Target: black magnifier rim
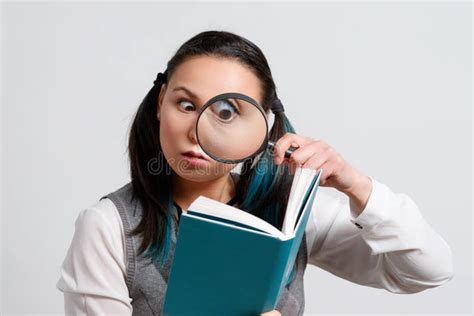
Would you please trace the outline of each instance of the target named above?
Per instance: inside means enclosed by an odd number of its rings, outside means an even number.
[[[239,163],[259,154],[263,150],[267,147],[268,139],[268,124],[265,112],[263,108],[259,105],[257,101],[250,97],[246,95],[240,93],[234,92],[230,92],[226,93],[220,94],[213,97],[205,103],[200,112],[196,124],[196,137],[199,144],[206,154],[215,160],[220,162],[232,164]],[[241,99],[250,103],[256,107],[261,113],[265,119],[264,119],[266,127],[265,139],[261,146],[257,151],[250,155],[244,158],[231,160],[229,159],[223,159],[214,155],[206,150],[202,145],[199,139],[198,127],[201,116],[205,109],[214,103],[218,100],[223,99],[228,99],[233,98]]]

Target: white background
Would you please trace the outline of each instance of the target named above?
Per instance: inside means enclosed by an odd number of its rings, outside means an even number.
[[[269,61],[286,112],[299,134],[325,140],[356,168],[386,184],[394,191],[408,194],[417,204],[427,220],[451,246],[454,255],[455,277],[444,286],[411,295],[400,295],[351,283],[313,266],[306,268],[306,313],[470,313],[472,293],[472,121],[471,4],[448,2],[369,2],[319,3],[263,3],[257,4],[219,3],[103,3],[2,3],[2,134],[1,307],[2,314],[62,313],[62,294],[55,287],[61,265],[74,232],[74,222],[80,210],[94,203],[103,195],[121,186],[129,179],[126,146],[128,128],[135,110],[151,86],[157,72],[165,69],[166,63],[182,43],[199,32],[214,29],[230,31],[248,38],[261,48]]]

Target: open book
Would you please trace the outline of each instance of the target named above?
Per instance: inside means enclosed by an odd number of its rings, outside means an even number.
[[[287,205],[282,231],[258,217],[230,205],[202,196],[198,197],[181,216],[174,256],[168,282],[164,305],[165,315],[256,315],[276,308],[280,292],[288,279],[298,252],[323,170],[317,170],[301,167],[296,169]]]

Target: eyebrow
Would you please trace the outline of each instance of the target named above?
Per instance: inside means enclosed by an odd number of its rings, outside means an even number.
[[[173,92],[178,91],[183,91],[193,98],[196,99],[198,99],[197,95],[185,87],[184,86],[181,86],[177,87],[172,90]]]
[[[179,91],[183,91],[193,98],[197,100],[199,100],[198,96],[193,92],[189,90],[189,89],[184,86],[180,86],[176,87],[171,91],[175,92]],[[229,98],[228,100],[232,100],[236,103],[237,103],[239,109],[242,109],[243,107],[240,103],[238,99],[233,98]]]

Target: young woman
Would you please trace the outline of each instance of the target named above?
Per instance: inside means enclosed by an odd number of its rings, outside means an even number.
[[[261,50],[247,39],[225,31],[207,31],[196,35],[182,45],[168,63],[166,71],[160,73],[138,109],[130,131],[129,148],[131,182],[103,197],[96,204],[81,211],[75,223],[75,234],[63,264],[57,287],[63,294],[66,314],[161,314],[180,216],[199,195],[237,206],[281,228],[294,170],[298,166],[324,170],[320,185],[337,189],[335,195],[319,189],[298,254],[295,273],[284,289],[275,311],[270,311],[264,315],[302,315],[304,310],[303,277],[307,262],[355,283],[385,289],[394,293],[413,293],[441,285],[453,277],[451,249],[423,218],[417,206],[409,196],[392,192],[389,187],[355,169],[324,140],[297,135],[284,113],[268,63]],[[196,119],[203,104],[212,97],[225,92],[239,92],[257,100],[268,115],[272,111],[275,117],[268,138],[277,143],[273,152],[268,150],[242,163],[240,173],[232,172],[238,164],[225,164],[212,159],[199,147],[195,132]],[[297,148],[289,159],[284,159],[284,153],[291,145]],[[244,139],[239,146],[245,146]]]

